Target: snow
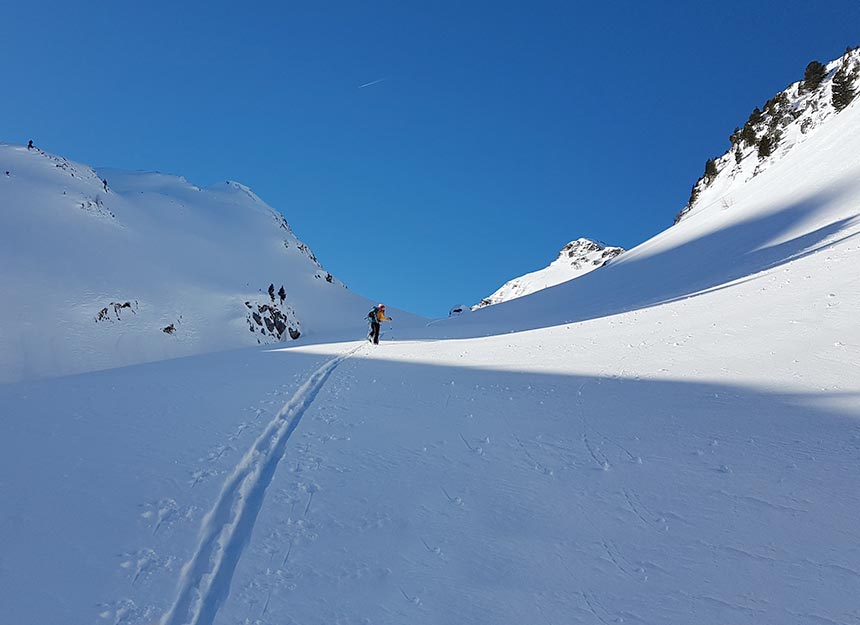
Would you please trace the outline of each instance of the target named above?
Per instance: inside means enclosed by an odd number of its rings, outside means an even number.
[[[396,313],[379,346],[321,330],[315,340],[257,346],[50,379],[32,379],[0,386],[0,600],[5,621],[22,625],[68,622],[143,625],[442,623],[620,623],[847,624],[860,622],[860,493],[857,468],[860,457],[860,274],[860,104],[854,102],[753,178],[734,181],[731,205],[705,204],[671,228],[587,275],[519,298],[430,324]],[[180,181],[153,176],[148,194],[199,193]],[[73,213],[79,228],[118,228],[110,218]]]
[[[374,303],[348,290],[322,267],[308,247],[295,236],[284,218],[245,186],[229,181],[204,190],[177,176],[152,172],[100,171],[36,149],[0,144],[0,194],[5,208],[0,214],[0,289],[5,300],[0,315],[0,382],[83,372],[277,341],[274,335],[252,321],[251,310],[271,302],[266,289],[285,287],[286,301],[277,306],[306,338],[345,331],[355,335],[364,325],[364,315]],[[172,324],[173,335],[161,331]]]
[[[481,300],[473,309],[477,309],[511,300],[577,278],[603,266],[622,252],[622,248],[605,246],[604,244],[585,238],[580,238],[565,245],[554,262],[544,268],[524,275],[507,282],[491,295]]]
[[[732,192],[738,187],[743,188],[745,184],[780,160],[796,146],[803,143],[838,113],[832,103],[832,88],[834,76],[844,61],[855,70],[855,88],[860,89],[860,48],[847,51],[842,57],[826,65],[827,75],[819,87],[811,92],[802,90],[802,81],[793,84],[780,94],[784,99],[784,103],[769,110],[767,106],[763,106],[761,121],[752,126],[758,141],[766,135],[779,138],[770,157],[758,158],[758,145],[747,145],[744,141],[733,142],[732,147],[714,162],[718,174],[712,181],[703,176],[693,187],[699,191],[699,197],[686,206],[675,219],[680,221],[692,214],[702,211],[712,211],[717,204],[724,210],[732,208],[735,200]],[[740,152],[741,160],[737,160],[736,151]]]

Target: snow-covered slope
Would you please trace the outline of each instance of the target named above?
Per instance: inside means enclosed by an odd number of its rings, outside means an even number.
[[[203,190],[176,176],[153,173],[134,173],[90,168],[36,149],[0,144],[0,292],[4,296],[0,317],[0,382],[37,376],[66,374],[281,340],[341,330],[359,334],[370,302],[350,292],[321,266],[309,248],[294,235],[285,219],[243,185],[228,181]]]
[[[600,267],[623,252],[623,248],[607,246],[599,242],[580,237],[564,246],[556,259],[546,268],[523,275],[508,282],[491,295],[481,300],[479,304],[472,307],[473,310],[511,300],[579,277]]]
[[[19,625],[72,622],[117,625],[435,624],[614,623],[793,625],[857,623],[860,562],[860,374],[860,102],[855,102],[758,175],[735,185],[732,205],[710,204],[595,273],[408,334],[390,332],[378,349],[364,342],[246,349],[69,377],[0,386],[0,605],[6,620]]]
[[[731,203],[709,202],[689,213],[674,226],[619,256],[604,268],[572,281],[432,326],[435,337],[485,336],[496,333],[502,324],[509,330],[524,330],[576,322],[653,307],[722,289],[739,282],[757,280],[763,272],[778,268],[856,234],[860,220],[860,120],[858,99],[844,111],[831,115],[794,148],[770,163],[759,175],[732,181]],[[809,289],[812,282],[805,280],[794,288]]]
[[[706,163],[706,171],[693,187],[689,202],[675,218],[676,223],[688,216],[711,207],[731,209],[737,200],[736,193],[749,181],[781,160],[794,149],[815,135],[839,112],[833,99],[834,83],[841,68],[846,72],[846,79],[855,92],[860,88],[860,47],[847,51],[843,56],[821,67],[820,83],[813,79],[809,85],[805,79],[794,83],[771,99],[760,110],[757,106],[742,128],[737,128],[730,137],[731,146],[723,155]]]

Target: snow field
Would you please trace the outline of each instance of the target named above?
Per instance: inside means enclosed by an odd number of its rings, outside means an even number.
[[[397,317],[378,348],[361,341],[337,342],[350,328],[319,337],[319,344],[223,352],[63,378],[0,385],[0,602],[5,620],[22,625],[76,622],[117,625],[470,624],[576,623],[849,625],[860,622],[860,493],[857,469],[860,458],[860,273],[860,134],[860,106],[856,102],[754,178],[734,186],[724,206],[716,196],[673,228],[621,256],[600,272],[432,326]],[[145,183],[194,193],[186,183],[154,176]],[[239,186],[225,190],[255,200]]]

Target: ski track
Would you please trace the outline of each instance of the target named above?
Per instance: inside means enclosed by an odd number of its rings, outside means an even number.
[[[265,499],[265,492],[273,477],[291,435],[335,368],[364,346],[359,346],[326,362],[313,372],[310,377],[281,409],[248,450],[227,479],[213,507],[202,521],[199,545],[181,572],[175,600],[160,621],[160,625],[211,625],[221,605],[228,596],[232,578],[239,560],[250,539],[256,519]]]

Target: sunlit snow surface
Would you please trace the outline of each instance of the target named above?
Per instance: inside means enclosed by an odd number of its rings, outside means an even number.
[[[295,320],[304,340],[346,330],[353,336],[365,326],[364,317],[372,302],[348,290],[318,262],[310,249],[294,235],[286,220],[243,185],[230,181],[202,189],[177,176],[158,173],[99,170],[36,149],[0,144],[0,295],[0,383],[89,371],[273,342],[271,335],[247,317],[259,305],[277,304]],[[266,293],[271,283],[275,291],[285,287],[285,302]],[[169,334],[162,330],[171,326],[176,330]]]
[[[734,189],[732,206],[702,210],[596,272],[532,295],[429,326],[393,321],[378,348],[362,340],[219,353],[77,376],[0,386],[0,599],[4,623],[204,624],[615,624],[855,624],[860,622],[860,285],[860,105],[855,103],[759,176]]]

